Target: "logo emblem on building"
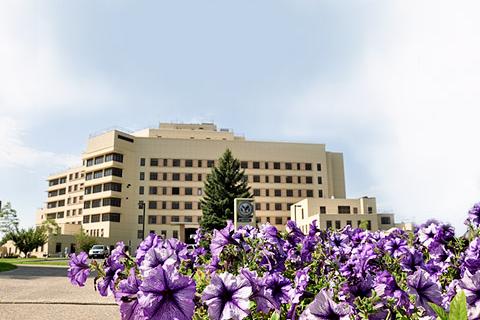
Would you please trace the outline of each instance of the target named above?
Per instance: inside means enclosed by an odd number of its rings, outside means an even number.
[[[234,217],[235,227],[238,227],[242,225],[253,225],[255,222],[255,208],[253,199],[243,198],[236,198],[234,204],[235,204],[234,213]]]

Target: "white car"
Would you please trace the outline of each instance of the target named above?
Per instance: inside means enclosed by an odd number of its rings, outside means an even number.
[[[107,246],[105,245],[94,245],[89,251],[88,253],[88,257],[91,258],[106,258],[109,254],[109,250]]]

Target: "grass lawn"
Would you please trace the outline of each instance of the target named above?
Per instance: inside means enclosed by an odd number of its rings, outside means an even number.
[[[12,270],[17,268],[16,266],[10,263],[2,262],[0,260],[0,272]]]
[[[43,258],[17,258],[13,259],[9,258],[2,258],[4,259],[0,259],[0,265],[1,263],[14,264],[23,264],[44,265],[51,265],[68,266],[68,259],[51,258],[47,259]]]

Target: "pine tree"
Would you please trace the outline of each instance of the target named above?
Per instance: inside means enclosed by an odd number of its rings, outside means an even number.
[[[201,202],[203,216],[200,224],[203,230],[207,230],[220,229],[226,226],[226,221],[234,219],[234,198],[253,198],[244,172],[240,167],[240,162],[234,158],[231,151],[227,149],[219,160],[218,166],[213,167],[211,174],[208,177],[204,187],[204,196]]]

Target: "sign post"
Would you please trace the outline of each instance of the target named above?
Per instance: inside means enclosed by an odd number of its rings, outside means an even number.
[[[234,198],[234,221],[235,229],[241,226],[248,225],[255,226],[256,220],[254,200],[250,198]]]

